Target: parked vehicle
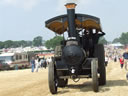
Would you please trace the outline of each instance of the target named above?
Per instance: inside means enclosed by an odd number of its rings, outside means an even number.
[[[10,68],[8,64],[1,61],[0,62],[0,70],[8,70]]]
[[[105,60],[104,51],[104,47],[102,44],[98,44],[98,41],[101,36],[105,35],[105,34],[102,30],[100,23],[100,19],[96,17],[90,15],[82,14],[75,14],[75,8],[76,4],[72,3],[70,3],[66,5],[67,9],[67,13],[68,14],[55,17],[45,22],[47,28],[51,30],[57,34],[64,34],[65,30],[66,32],[67,30],[68,36],[67,40],[65,39],[62,41],[60,46],[56,46],[55,51],[55,55],[52,60],[52,61],[49,65],[49,71],[48,76],[50,93],[55,94],[57,93],[57,88],[60,87],[65,87],[68,83],[68,79],[72,79],[74,82],[78,82],[80,78],[92,78],[92,87],[95,93],[99,91],[99,85],[105,85],[106,83],[106,71],[104,62]]]
[[[19,68],[25,68],[30,67],[29,58],[28,53],[2,53],[4,54],[0,54],[0,70],[7,69],[15,69],[16,67]]]

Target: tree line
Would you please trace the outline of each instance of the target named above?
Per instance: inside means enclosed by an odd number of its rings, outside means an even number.
[[[61,36],[56,36],[46,41],[43,40],[43,37],[39,36],[35,37],[32,41],[27,41],[23,40],[17,41],[8,40],[3,42],[1,40],[0,43],[0,49],[5,48],[13,48],[20,47],[23,46],[21,47],[34,46],[40,46],[45,45],[48,49],[52,48],[53,50],[58,44],[59,46],[61,42],[64,38]],[[126,45],[128,44],[128,32],[125,32],[124,34],[123,32],[119,38],[115,38],[112,42],[113,43],[121,42],[119,43]],[[99,43],[106,44],[109,42],[103,37],[102,36],[99,40]]]
[[[43,45],[43,41],[44,41],[41,36],[38,36],[34,38],[33,41],[24,41],[26,40],[15,41],[9,40],[1,42],[3,41],[0,41],[0,49],[5,48],[12,48],[21,47],[34,46],[42,46]]]
[[[128,44],[128,32],[123,32],[119,38],[115,38],[112,43],[116,43],[120,42],[121,44],[126,45]]]
[[[41,36],[38,36],[34,38],[33,41],[27,41],[23,40],[17,41],[8,40],[3,42],[1,40],[0,43],[0,49],[5,48],[14,48],[21,47],[34,46],[38,46],[36,47],[44,45],[49,49],[54,49],[58,44],[59,46],[61,42],[64,38],[61,36],[56,36],[46,41],[45,42]],[[105,38],[103,36],[100,40],[100,43],[106,44],[107,42]]]

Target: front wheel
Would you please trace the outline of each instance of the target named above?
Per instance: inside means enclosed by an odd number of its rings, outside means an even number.
[[[94,60],[93,58],[91,62],[91,66],[92,80],[92,87],[94,91],[94,92],[98,92],[99,90],[98,77],[98,71],[97,73],[98,67],[98,61],[95,57]]]
[[[48,72],[48,76],[49,86],[50,91],[52,94],[56,94],[57,92],[57,77],[56,70],[54,62],[50,62],[49,65],[48,70],[49,68]]]
[[[97,44],[96,46],[95,44],[95,48],[94,55],[97,59],[98,57],[98,71],[100,75],[99,80],[99,85],[105,85],[106,83],[106,72],[105,63],[105,59],[104,48],[103,44]]]

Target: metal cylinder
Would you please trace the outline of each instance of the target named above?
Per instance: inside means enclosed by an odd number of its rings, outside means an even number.
[[[78,65],[79,67],[80,63],[81,65],[85,57],[83,50],[79,47],[81,46],[74,45],[70,45],[65,47],[64,48],[62,54],[63,55],[63,59],[66,63],[66,64],[70,65],[74,65],[74,66]]]
[[[75,8],[76,4],[72,3],[69,3],[65,5],[67,7],[67,11],[68,23],[68,29],[69,27],[68,33],[69,37],[77,37],[77,35],[75,25]]]

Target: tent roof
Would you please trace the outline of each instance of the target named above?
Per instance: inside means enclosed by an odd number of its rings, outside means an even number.
[[[0,54],[0,57],[7,56],[13,56],[15,54],[13,53],[2,53],[4,54]]]
[[[115,44],[111,44],[111,46],[118,46],[116,47],[120,46],[124,46],[120,43],[113,43]]]

